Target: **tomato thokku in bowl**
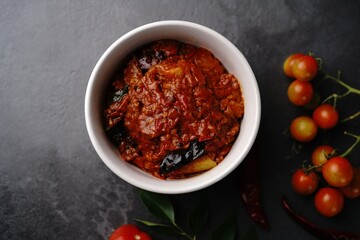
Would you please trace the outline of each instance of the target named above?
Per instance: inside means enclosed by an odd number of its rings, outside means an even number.
[[[109,47],[101,57],[90,76],[85,99],[85,116],[87,129],[92,143],[99,156],[112,171],[124,180],[142,189],[162,193],[181,193],[199,190],[220,180],[237,167],[248,153],[256,137],[260,122],[261,105],[259,91],[255,77],[247,61],[240,51],[228,40],[217,32],[195,23],[180,21],[160,21],[139,27],[122,36]]]

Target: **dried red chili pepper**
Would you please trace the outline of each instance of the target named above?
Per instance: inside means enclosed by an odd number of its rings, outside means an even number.
[[[258,159],[255,151],[255,147],[253,147],[239,167],[239,177],[241,198],[244,205],[249,215],[256,224],[260,225],[263,229],[268,230],[269,226],[268,221],[262,207],[260,199],[260,183],[259,178]]]
[[[283,197],[282,202],[282,204],[287,213],[298,223],[303,227],[309,232],[315,236],[321,239],[328,240],[326,239],[333,240],[360,240],[360,235],[356,233],[348,232],[344,231],[340,231],[333,229],[327,229],[321,228],[312,223],[308,220],[302,216],[296,213],[289,205],[285,198],[286,197]]]

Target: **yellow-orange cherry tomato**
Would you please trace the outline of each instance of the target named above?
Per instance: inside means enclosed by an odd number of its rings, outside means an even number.
[[[291,122],[290,129],[291,136],[295,139],[300,142],[308,142],[312,140],[316,137],[318,129],[313,119],[307,116],[301,116],[296,118]]]
[[[331,146],[327,145],[322,145],[317,147],[316,147],[314,151],[312,152],[311,159],[314,166],[317,166],[316,171],[321,171],[322,167],[321,166],[327,161],[329,156],[334,153],[335,149]]]
[[[294,77],[295,78],[302,81],[309,81],[313,79],[316,75],[318,71],[318,65],[316,60],[311,56],[306,55],[300,57],[295,60],[292,66],[291,70]]]
[[[304,54],[300,53],[294,53],[296,54],[291,54],[291,55],[287,57],[283,64],[283,70],[286,76],[292,78],[294,77],[292,73],[292,67],[296,59],[302,56],[304,56]]]
[[[287,92],[288,97],[290,101],[291,102],[295,105],[299,106],[303,106],[310,102],[312,100],[314,93],[312,84],[308,82],[298,80],[294,80],[289,86]]]

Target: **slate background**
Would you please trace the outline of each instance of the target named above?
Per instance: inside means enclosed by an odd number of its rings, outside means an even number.
[[[299,167],[302,160],[307,159],[312,145],[305,146],[299,154],[293,154],[292,147],[296,146],[285,132],[290,122],[295,116],[308,112],[293,106],[287,101],[286,90],[290,81],[282,73],[282,62],[289,53],[313,51],[324,59],[327,68],[334,72],[339,68],[343,71],[346,82],[359,88],[360,68],[360,1],[280,0],[271,1],[249,0],[206,1],[136,0],[107,1],[1,0],[0,5],[0,165],[0,239],[106,239],[114,228],[124,223],[133,222],[134,217],[154,220],[141,203],[136,189],[114,175],[102,162],[93,149],[86,132],[83,107],[86,85],[91,72],[98,59],[111,43],[128,31],[143,24],[159,20],[174,19],[193,21],[211,28],[222,34],[235,44],[249,61],[257,78],[262,98],[262,121],[258,137],[263,204],[271,225],[270,232],[256,227],[259,239],[315,239],[288,218],[280,204],[281,197],[285,194],[296,210],[321,226],[359,232],[360,212],[359,200],[347,200],[343,213],[336,218],[326,219],[315,212],[311,198],[298,197],[292,192],[290,184],[291,171]],[[210,203],[211,217],[202,239],[208,239],[212,230],[232,212],[236,212],[238,217],[238,239],[249,226],[255,226],[248,217],[240,201],[234,173],[208,189],[199,192],[172,196],[180,223],[185,224],[187,215],[202,194],[207,194]],[[335,137],[329,142],[344,150],[353,140],[341,135],[344,128],[359,134],[359,119],[334,130]],[[345,115],[359,110],[359,97],[350,97],[341,103],[341,114]],[[349,156],[359,167],[359,150]],[[155,239],[173,239],[154,234]],[[319,141],[332,135],[322,133]]]

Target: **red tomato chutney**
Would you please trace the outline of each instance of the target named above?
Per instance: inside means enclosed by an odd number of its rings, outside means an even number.
[[[160,40],[147,45],[131,53],[124,64],[119,69],[110,85],[104,109],[105,130],[110,139],[118,148],[123,159],[135,165],[144,171],[162,179],[186,178],[215,166],[223,160],[229,151],[239,132],[241,120],[244,113],[244,103],[239,82],[232,74],[228,73],[220,61],[208,50],[173,40]]]

